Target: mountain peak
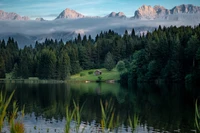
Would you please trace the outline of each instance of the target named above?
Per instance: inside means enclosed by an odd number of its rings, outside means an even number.
[[[149,5],[150,6],[144,5],[142,5],[139,9],[135,11],[135,16],[134,17],[138,19],[155,19],[156,17],[156,12],[154,8]]]
[[[166,9],[166,8],[160,5],[155,5],[153,8],[156,10],[162,9]]]
[[[67,8],[66,9],[62,11],[56,19],[67,18],[71,19],[84,18],[85,16],[79,13],[74,10]]]
[[[126,18],[126,15],[122,12],[117,12],[119,13],[113,12],[112,12],[108,15],[104,17],[113,18]]]
[[[5,12],[2,10],[0,10],[0,20],[28,20],[30,19],[26,16],[21,17],[21,16],[16,13],[12,12]]]
[[[170,10],[171,9],[166,9],[165,7],[158,5],[156,5],[153,7],[145,5],[142,5],[139,9],[135,11],[135,15],[134,18],[139,19],[153,19],[162,18],[166,19],[168,17],[167,15],[179,14],[186,13],[200,13],[200,7],[192,5],[193,4],[181,4],[183,5],[176,6]]]
[[[149,8],[153,8],[149,5],[143,5],[138,9],[142,9],[143,10]]]
[[[176,6],[170,10],[172,14],[185,13],[200,13],[200,7],[192,5],[193,4],[181,4],[183,5]]]
[[[37,18],[34,20],[39,21],[45,21],[44,18]]]

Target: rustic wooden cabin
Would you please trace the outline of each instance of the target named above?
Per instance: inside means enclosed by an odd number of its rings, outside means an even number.
[[[97,70],[94,72],[94,76],[95,74],[97,76],[102,74],[103,73],[99,70]]]

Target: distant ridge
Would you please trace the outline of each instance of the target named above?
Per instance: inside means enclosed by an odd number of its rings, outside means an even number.
[[[41,18],[37,18],[34,20],[39,21],[47,21],[45,19]]]
[[[200,7],[192,5],[192,4],[183,4],[181,5],[173,7],[175,8],[170,9],[166,9],[165,7],[159,5],[153,6],[155,7],[145,5],[141,6],[138,10],[136,10],[133,18],[138,19],[150,19],[165,18],[163,19],[167,18],[168,15],[186,14],[199,14],[200,12]]]
[[[181,4],[183,5],[176,6],[171,9],[166,9],[164,6],[156,5],[154,7],[147,5],[143,5],[134,12],[134,16],[128,18],[125,14],[122,12],[117,12],[119,13],[113,12],[102,18],[125,18],[129,19],[129,18],[134,19],[155,20],[153,19],[169,19],[170,17],[173,18],[169,15],[176,15],[177,18],[179,14],[188,14],[186,15],[195,14],[199,14],[200,16],[200,8],[199,6],[195,6],[191,4]],[[61,12],[55,19],[55,20],[60,19],[71,19],[90,18],[101,18],[103,17],[93,16],[86,16],[74,10],[67,8]],[[12,12],[5,12],[2,10],[0,10],[0,20],[30,20],[29,17],[25,16],[21,16],[16,13]],[[44,21],[44,19],[42,18],[37,18],[34,20],[40,21]]]
[[[5,12],[2,10],[0,10],[0,20],[30,20],[29,17],[25,16],[21,17],[21,16],[15,13],[11,12],[12,13],[6,12]]]
[[[104,17],[111,18],[126,18],[126,15],[122,12],[117,12],[119,13],[113,12],[112,12],[108,15]]]

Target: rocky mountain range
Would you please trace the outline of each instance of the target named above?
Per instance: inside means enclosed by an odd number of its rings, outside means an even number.
[[[179,6],[175,6],[174,8],[170,9],[166,9],[165,7],[157,5],[153,7],[151,6],[144,5],[137,10],[136,10],[133,18],[138,19],[156,19],[160,18],[167,19],[169,15],[186,14],[195,14],[200,13],[200,7],[192,5],[193,4],[189,4],[187,5],[183,4]]]
[[[141,6],[138,10],[136,10],[133,17],[131,17],[129,18],[136,19],[145,19],[149,20],[158,19],[169,19],[169,15],[186,14],[200,14],[200,8],[199,6],[195,6],[191,4],[183,4],[175,7],[171,9],[167,9],[164,7],[159,5],[153,6],[155,7],[145,5]],[[90,16],[86,16],[71,9],[67,8],[61,12],[55,19],[56,20],[65,18],[66,19],[71,19],[88,18],[97,18],[97,16],[92,17]],[[10,13],[0,10],[0,20],[30,20],[29,18],[25,16],[23,17],[17,14],[12,12]],[[125,14],[122,12],[115,13],[117,12],[111,12],[111,13],[105,16],[105,18],[127,18]],[[44,19],[42,18],[38,18],[35,20],[40,21],[44,21]],[[99,16],[98,18],[100,18]]]
[[[104,17],[111,18],[126,18],[126,15],[122,12],[117,12],[119,13],[113,12],[112,12],[108,15]]]
[[[23,16],[23,17],[15,13],[11,12],[12,13],[6,12],[5,12],[2,10],[0,10],[0,20],[30,20],[29,17],[25,16]]]
[[[195,6],[191,4],[183,4],[175,7],[171,9],[167,9],[164,7],[159,5],[153,6],[155,7],[145,5],[141,6],[138,10],[136,10],[133,17],[130,18],[139,19],[152,19],[150,20],[159,19],[169,19],[169,15],[186,14],[200,14],[200,8],[199,6]],[[88,18],[88,16],[85,16],[80,13],[77,12],[68,8],[61,12],[60,15],[55,19],[68,18],[72,19],[83,18]],[[117,12],[111,12],[111,13],[105,16],[105,18],[127,18],[125,14],[122,12],[115,13]]]
[[[24,21],[27,20],[31,20],[27,17],[23,17],[15,13],[10,13],[0,10],[0,20],[19,20],[17,21],[0,21],[0,40],[5,39],[6,41],[9,37],[13,37],[18,43],[21,48],[26,45],[30,44],[34,45],[36,41],[41,42],[45,41],[46,38],[56,40],[54,39],[66,41],[73,39],[79,34],[84,35],[91,35],[93,38],[102,31],[108,31],[110,28],[119,34],[123,35],[124,31],[127,30],[131,32],[132,28],[134,28],[136,33],[140,35],[148,31],[152,31],[160,25],[167,27],[173,25],[180,26],[185,25],[194,26],[200,24],[200,7],[188,4],[189,5],[184,5],[176,6],[171,9],[166,9],[165,7],[157,5],[153,7],[145,5],[141,6],[135,13],[133,17],[128,17],[122,12],[112,12],[104,17],[90,16],[86,16],[82,14],[68,8],[64,10],[56,17],[54,21],[47,21],[42,18],[37,18],[31,21]],[[144,20],[153,20],[151,21],[142,21]]]

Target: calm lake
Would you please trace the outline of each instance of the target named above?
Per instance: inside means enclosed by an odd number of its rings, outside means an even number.
[[[100,99],[104,102],[111,100],[115,109],[115,117],[119,118],[119,127],[113,132],[131,132],[131,130],[127,123],[128,123],[128,115],[133,116],[136,114],[139,118],[139,123],[133,132],[140,133],[165,132],[179,132],[184,133],[195,132],[194,122],[195,102],[196,97],[200,94],[198,91],[190,91],[191,86],[187,86],[178,84],[163,85],[145,84],[134,85],[127,88],[122,87],[117,83],[113,84],[103,83],[45,83],[11,83],[9,82],[5,83],[1,82],[0,87],[3,91],[7,90],[7,94],[9,94],[15,89],[16,91],[13,99],[17,100],[17,102],[20,108],[25,104],[25,116],[22,122],[25,124],[26,132],[37,133],[45,133],[49,132],[56,133],[63,133],[64,131],[66,121],[65,119],[66,105],[73,105],[73,100],[83,106],[83,111],[81,117],[81,126],[85,126],[85,132],[96,132],[101,120],[101,112]],[[194,90],[200,90],[198,87]],[[4,128],[5,132],[8,129]],[[73,121],[71,125],[73,128]]]

